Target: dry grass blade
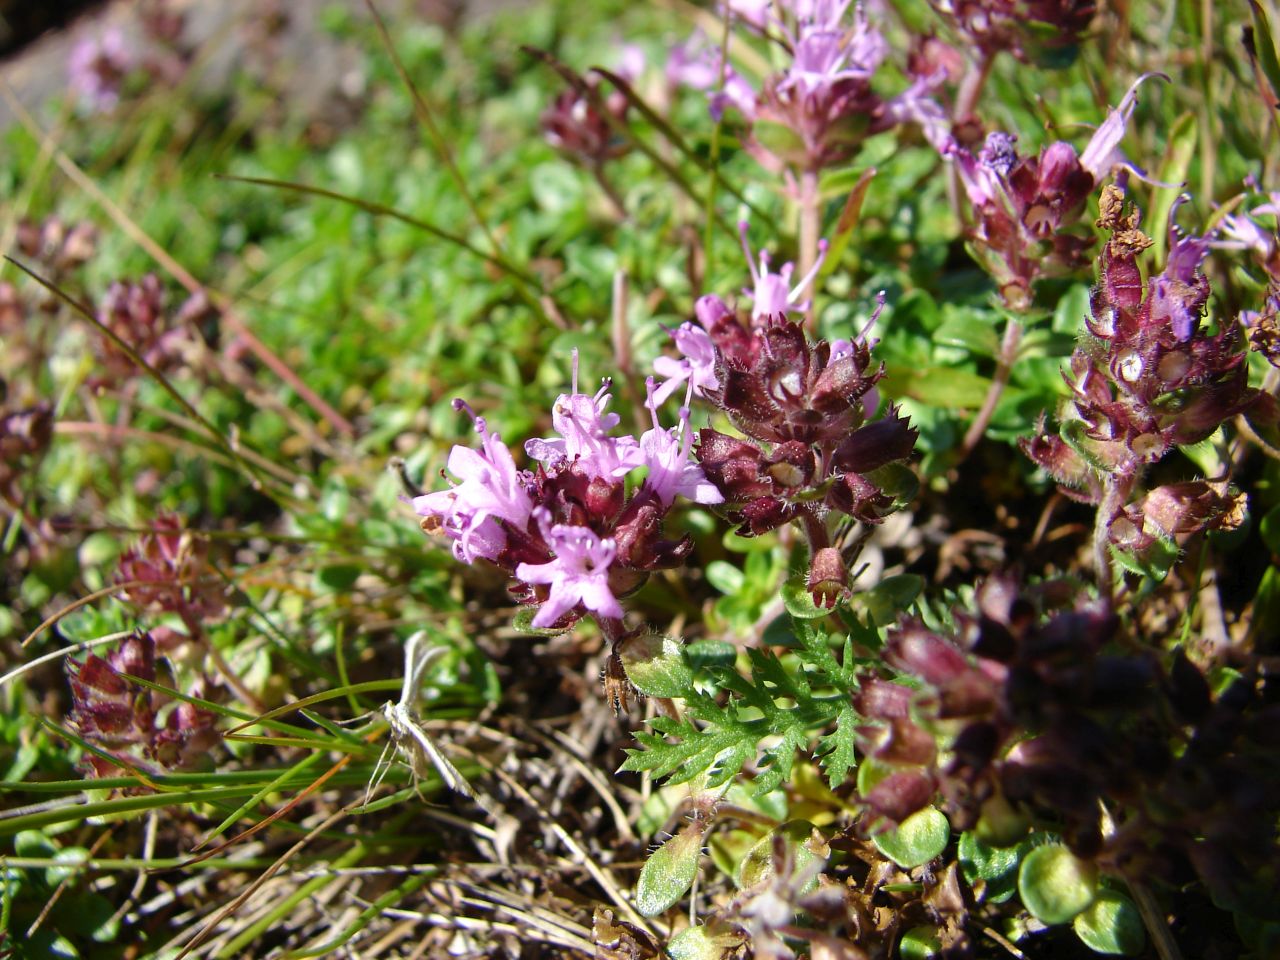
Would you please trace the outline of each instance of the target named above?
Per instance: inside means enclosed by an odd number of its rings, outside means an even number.
[[[343,819],[360,805],[358,801],[346,805],[323,820],[286,851],[239,895],[215,914],[213,918],[207,921],[195,936],[176,956],[174,960],[182,960],[210,939],[217,927],[243,905],[291,859],[316,837]]]
[[[197,856],[191,858],[183,863],[180,869],[184,869],[216,856],[259,832],[282,818],[309,796],[313,794],[334,776],[350,764],[355,755],[347,754],[338,761],[328,770],[292,798],[284,805],[253,826]],[[363,804],[353,804],[352,809]]]
[[[62,151],[52,145],[55,160],[64,173],[99,204],[123,232],[142,248],[191,294],[203,294],[219,311],[225,323],[257,358],[337,430],[348,437],[355,436],[354,426],[302,381],[295,371],[265,345],[231,309],[226,297],[206,288],[159,245],[130,217],[118,206]],[[53,142],[18,100],[7,81],[0,77],[0,93],[28,131],[43,146]]]

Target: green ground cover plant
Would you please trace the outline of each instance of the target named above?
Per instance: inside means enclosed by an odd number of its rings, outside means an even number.
[[[75,50],[64,99],[32,115],[8,95],[17,121],[3,136],[0,303],[0,592],[0,955],[27,957],[302,957],[885,958],[1034,957],[1268,958],[1280,952],[1280,705],[1276,683],[1280,310],[1280,70],[1271,4],[795,0],[587,5],[550,2],[456,18],[409,3],[326,9],[323,29],[360,64],[315,111],[294,109],[286,20],[265,7],[240,24],[233,71],[215,83],[210,48],[186,42],[179,10],[144,4],[138,34],[101,33]]]

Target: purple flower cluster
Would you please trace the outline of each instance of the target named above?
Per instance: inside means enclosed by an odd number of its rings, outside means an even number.
[[[783,71],[766,78],[758,90],[724,60],[725,52],[709,44],[701,33],[674,51],[667,68],[670,81],[710,92],[711,111],[718,118],[727,107],[734,107],[751,126],[745,145],[767,170],[812,172],[846,162],[855,155],[866,137],[904,122],[921,122],[928,137],[940,144],[945,124],[941,107],[929,97],[944,76],[919,77],[906,91],[888,100],[873,91],[870,81],[889,54],[888,43],[869,20],[863,7],[848,0],[794,0],[776,5],[777,15],[767,14],[764,4],[753,4],[739,15],[757,31],[765,32],[782,45],[791,60]]]
[[[108,112],[118,104],[122,82],[136,63],[136,54],[118,28],[113,28],[96,37],[86,37],[74,46],[68,58],[68,78],[71,89],[89,112]]]
[[[220,741],[215,714],[183,701],[173,705],[162,722],[159,709],[165,704],[160,695],[128,679],[125,675],[154,683],[157,679],[155,643],[149,633],[138,631],[105,658],[90,653],[84,662],[66,661],[74,705],[68,720],[80,735],[117,762],[100,755],[87,753],[82,761],[92,777],[116,776],[133,769],[153,773],[196,768],[208,762],[209,751]]]
[[[743,436],[735,437],[707,427],[700,431],[697,456],[706,477],[722,496],[742,536],[755,536],[794,521],[806,532],[811,554],[808,584],[816,602],[832,606],[848,589],[847,563],[834,539],[841,516],[870,524],[880,523],[895,503],[871,474],[911,455],[917,434],[891,405],[880,420],[872,420],[879,402],[875,386],[884,370],[871,367],[871,343],[864,335],[834,343],[809,341],[801,324],[789,320],[786,312],[804,307],[800,300],[818,269],[790,288],[791,263],[771,274],[768,254],[761,252],[759,270],[753,263],[743,224],[743,244],[754,283],[751,312],[741,316],[714,294],[703,296],[694,307],[699,326],[686,323],[673,336],[683,359],[660,358],[654,368],[672,378],[658,390],[661,396],[680,382],[724,412]]]
[[[168,312],[164,288],[156,275],[148,274],[139,282],[115,281],[108,289],[99,306],[98,320],[127,344],[152,368],[163,372],[181,361],[181,345],[187,339],[182,321],[189,310],[189,305],[182,308],[176,317]],[[96,386],[118,385],[140,372],[131,358],[112,339],[102,336],[98,341],[100,366],[90,381]]]
[[[987,59],[1005,50],[1022,62],[1046,60],[1049,53],[1074,47],[1087,31],[1097,10],[1095,0],[930,0],[932,6],[964,36],[968,46]]]
[[[1170,229],[1168,258],[1164,270],[1149,277],[1144,288],[1136,257],[1153,243],[1139,228],[1139,212],[1125,209],[1123,192],[1110,186],[1103,193],[1099,226],[1112,232],[1100,261],[1100,282],[1095,289],[1085,335],[1072,355],[1067,380],[1072,392],[1073,413],[1058,436],[1039,435],[1020,446],[1074,497],[1100,506],[1099,528],[1114,546],[1142,556],[1161,540],[1181,541],[1204,529],[1235,526],[1242,520],[1243,501],[1224,484],[1204,480],[1161,487],[1129,504],[1143,472],[1175,447],[1205,440],[1224,422],[1253,406],[1259,392],[1248,387],[1243,340],[1236,324],[1225,324],[1214,334],[1202,328],[1200,318],[1210,295],[1209,281],[1199,270],[1210,241]]]
[[[1002,132],[991,132],[976,155],[950,137],[942,148],[943,156],[954,162],[974,217],[967,232],[980,263],[996,282],[1003,299],[1012,309],[1025,310],[1031,305],[1032,287],[1037,280],[1076,272],[1088,262],[1085,252],[1094,240],[1087,232],[1071,232],[1080,225],[1086,200],[1117,164],[1125,163],[1117,148],[1136,103],[1137,87],[1148,75],[1135,81],[1118,107],[1110,112],[1081,155],[1066,141],[1057,141],[1043,148],[1038,156],[1019,156],[1014,135]]]
[[[532,622],[538,629],[567,625],[588,612],[602,623],[621,620],[623,612],[617,599],[638,588],[652,570],[679,566],[693,547],[689,538],[674,541],[661,538],[662,522],[679,495],[699,503],[718,503],[722,498],[691,458],[692,437],[687,406],[674,429],[659,426],[654,386],[650,381],[649,407],[654,425],[639,437],[612,434],[621,418],[608,410],[610,382],[592,395],[577,392],[577,352],[571,393],[559,395],[551,411],[555,437],[527,441],[524,451],[536,467],[519,470],[509,449],[463,401],[455,401],[455,407],[471,414],[481,438],[480,450],[455,445],[446,464],[454,480],[451,488],[415,498],[414,506],[427,532],[441,533],[453,542],[454,555],[467,564],[483,558],[511,572],[519,583],[516,592],[522,600],[542,603]],[[628,497],[627,476],[640,468],[648,472]]]

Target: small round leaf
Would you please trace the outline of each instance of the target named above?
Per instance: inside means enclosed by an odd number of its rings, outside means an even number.
[[[816,619],[824,617],[832,612],[832,608],[818,606],[814,601],[803,576],[786,581],[781,588],[781,594],[786,612],[796,619]]]
[[[643,916],[655,916],[664,912],[680,900],[693,884],[697,874],[702,845],[702,832],[696,824],[691,824],[665,842],[649,857],[641,871],[636,887],[635,906]]]
[[[1093,904],[1075,917],[1073,927],[1078,937],[1092,950],[1101,954],[1130,956],[1141,952],[1145,944],[1145,928],[1137,907],[1127,897],[1113,890],[1103,890],[1098,895]]]
[[[946,817],[934,807],[927,807],[912,814],[900,823],[897,828],[874,837],[873,842],[880,851],[901,867],[910,868],[926,863],[942,853],[950,837],[949,824]]]
[[[690,694],[693,684],[693,672],[682,655],[680,643],[669,637],[646,637],[644,644],[631,644],[622,651],[623,664],[628,678],[639,691],[647,696],[666,698],[684,697]]]
[[[904,933],[899,943],[899,957],[903,960],[927,960],[937,955],[941,948],[941,940],[937,937],[935,928],[927,926],[919,926],[910,929]]]
[[[989,845],[980,839],[972,831],[966,831],[961,836],[958,848],[958,858],[963,876],[970,882],[980,879],[990,882],[1002,878],[1017,868],[1022,850],[1017,847],[998,847]]]
[[[1048,844],[1032,850],[1023,861],[1020,869],[1018,888],[1023,904],[1038,919],[1047,924],[1058,924],[1070,921],[1093,902],[1097,888],[1097,870],[1094,865],[1076,858],[1066,846],[1061,844]]]

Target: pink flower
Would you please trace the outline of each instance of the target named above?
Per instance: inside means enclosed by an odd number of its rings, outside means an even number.
[[[456,409],[464,409],[473,416],[477,432],[483,437],[481,451],[462,446],[454,446],[448,459],[448,471],[460,481],[449,489],[414,498],[413,507],[419,515],[436,519],[440,530],[454,541],[453,549],[457,559],[470,564],[478,557],[495,560],[506,545],[506,534],[499,521],[504,521],[517,529],[525,528],[533,507],[523,476],[516,468],[510,451],[497,434],[490,433],[483,418],[475,416],[466,404],[459,400],[454,403]]]
[[[616,542],[611,538],[602,539],[586,527],[558,524],[544,530],[544,538],[556,556],[552,561],[540,564],[521,563],[515,570],[516,576],[525,583],[550,585],[549,595],[532,621],[533,626],[539,628],[550,627],[581,604],[587,611],[609,618],[621,618],[624,611],[608,586],[609,569],[616,555]]]
[[[74,46],[68,58],[68,79],[71,88],[91,112],[108,112],[118,103],[121,83],[134,64],[134,55],[126,43],[123,33],[117,28],[112,28],[95,38],[86,37]]]
[[[759,254],[759,269],[755,264],[747,239],[748,223],[742,220],[739,225],[740,237],[754,286],[753,290],[743,292],[753,300],[752,317],[753,323],[769,316],[785,316],[789,309],[806,310],[810,301],[798,302],[800,297],[815,279],[825,259],[827,245],[825,239],[819,242],[819,256],[809,273],[792,288],[788,288],[795,264],[787,262],[776,275],[769,271],[770,256],[767,251],[762,249]]]
[[[672,335],[677,349],[683,355],[680,359],[664,356],[658,357],[654,362],[654,372],[667,379],[653,393],[651,400],[655,405],[660,405],[678,389],[682,383],[690,382],[694,396],[701,396],[704,389],[716,389],[719,385],[715,372],[715,347],[707,332],[690,322],[685,322]]]
[[[611,384],[607,379],[594,396],[577,393],[578,352],[573,351],[572,393],[558,396],[552,411],[553,426],[560,438],[535,439],[525,442],[526,453],[546,467],[573,466],[588,476],[610,479],[620,478],[643,462],[637,442],[632,436],[612,437],[608,434],[620,421],[618,414],[605,412],[611,398],[609,394]]]
[[[689,410],[687,406],[681,408],[677,427],[666,429],[659,426],[656,412],[658,403],[653,377],[646,381],[649,396],[648,405],[654,426],[640,437],[640,447],[649,473],[644,484],[661,502],[664,508],[669,508],[678,494],[698,503],[710,504],[723,502],[723,495],[707,479],[701,467],[696,463],[690,462],[692,432],[689,428]]]

